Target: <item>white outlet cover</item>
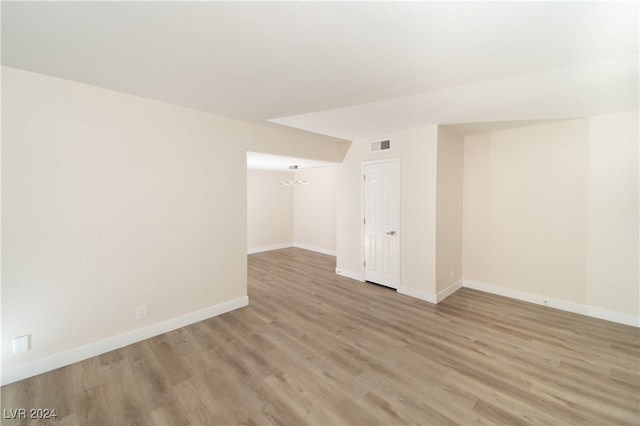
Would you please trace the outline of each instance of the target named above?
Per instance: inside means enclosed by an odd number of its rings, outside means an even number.
[[[31,334],[28,335],[20,336],[13,339],[13,353],[14,355],[26,352],[30,350],[31,346]]]
[[[146,305],[141,305],[143,306],[138,306],[136,309],[136,319],[140,320],[146,317]]]

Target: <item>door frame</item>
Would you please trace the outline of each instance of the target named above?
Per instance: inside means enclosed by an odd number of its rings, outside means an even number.
[[[360,200],[361,204],[360,225],[361,233],[360,242],[361,248],[360,252],[361,256],[360,262],[362,281],[366,283],[366,268],[364,264],[366,258],[365,241],[365,229],[364,218],[366,213],[365,210],[365,167],[369,165],[388,163],[396,163],[398,172],[397,180],[398,198],[398,263],[397,267],[398,279],[398,287],[400,287],[401,279],[401,238],[402,234],[401,227],[401,205],[402,201],[401,192],[401,162],[399,157],[375,160],[365,161],[361,163],[360,183]]]

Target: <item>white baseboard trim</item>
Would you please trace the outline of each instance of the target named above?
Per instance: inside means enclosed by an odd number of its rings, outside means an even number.
[[[341,268],[336,268],[335,272],[338,275],[355,280],[362,282],[364,282],[364,276],[362,272],[358,272],[348,271]]]
[[[248,296],[245,296],[203,309],[115,336],[62,352],[47,356],[0,372],[0,382],[2,386],[78,362],[164,333],[243,307],[249,304]]]
[[[269,251],[282,249],[286,248],[293,247],[293,243],[280,243],[282,244],[278,244],[266,246],[251,248],[247,250],[247,254],[252,254]]]
[[[410,287],[403,286],[397,287],[397,292],[405,295],[429,302],[430,303],[435,304],[439,303],[452,294],[458,290],[463,286],[462,279],[452,284],[448,287],[435,294],[422,290],[415,289]]]
[[[462,280],[460,280],[454,283],[453,283],[448,287],[442,290],[436,294],[436,303],[439,303],[455,292],[461,288],[462,288],[463,284]]]
[[[543,296],[531,293],[506,288],[471,280],[463,280],[463,287],[469,288],[511,298],[570,312],[627,325],[636,327],[640,327],[640,317],[583,304]]]
[[[321,248],[309,245],[294,242],[292,245],[295,247],[315,252],[332,256],[336,257],[336,252],[331,250]]]
[[[405,295],[435,304],[437,303],[437,295],[435,294],[405,286],[400,286],[396,289],[398,293]]]

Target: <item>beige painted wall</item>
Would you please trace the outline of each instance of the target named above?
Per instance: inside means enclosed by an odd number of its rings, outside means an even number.
[[[551,298],[637,316],[639,311],[638,240],[638,111],[515,129],[466,137],[464,151],[463,275],[465,279],[515,291],[540,295]]]
[[[585,299],[587,305],[638,315],[640,314],[639,216],[639,165],[637,160],[639,153],[639,128],[638,111],[594,117],[589,120],[589,157],[588,161],[587,224],[586,276],[587,280]]]
[[[423,128],[352,142],[343,162],[338,168],[337,217],[337,270],[344,275],[362,278],[363,268],[362,202],[362,162],[385,159],[400,158],[400,198],[401,208],[399,236],[401,240],[400,245],[400,291],[408,290],[427,298],[435,296],[436,289],[435,240],[436,224],[436,192],[437,126]],[[391,150],[374,153],[369,152],[369,142],[387,139],[391,140]]]
[[[463,137],[446,128],[439,126],[438,131],[437,155],[436,222],[436,292],[442,292],[462,279],[462,237],[463,191],[464,141]]]
[[[299,170],[293,173],[295,179],[309,182],[309,185],[301,185],[293,187],[293,239],[296,246],[335,255],[336,247],[336,198],[337,172],[336,167],[322,167]]]
[[[241,136],[237,140],[243,143],[248,151],[299,158],[318,160],[337,163],[341,162],[347,149],[350,145],[350,141],[335,138],[295,129],[273,123],[267,123],[260,125],[233,120],[243,125]],[[264,138],[266,133],[268,137]]]
[[[247,172],[247,246],[249,252],[260,251],[277,246],[287,246],[293,243],[293,187],[280,185],[279,182],[293,179],[293,173],[261,170],[249,170]]]
[[[340,162],[342,145],[334,139],[243,122],[65,80],[4,67],[2,71],[2,258],[2,359],[3,381],[7,371],[35,364],[46,367],[50,356],[81,348],[93,347],[138,329],[159,325],[199,310],[246,297],[247,205],[246,150],[250,150]],[[32,334],[32,351],[12,356],[12,338]],[[136,321],[134,307],[144,304],[148,306],[147,319]]]
[[[336,167],[323,167],[287,172],[247,170],[248,182],[247,204],[248,210],[248,253],[289,246],[295,246],[328,254],[335,255],[336,227]],[[309,185],[289,186],[277,185],[278,182],[292,179],[309,181]]]

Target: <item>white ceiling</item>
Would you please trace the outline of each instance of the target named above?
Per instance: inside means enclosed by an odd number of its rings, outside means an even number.
[[[254,152],[247,152],[247,168],[251,169],[277,171],[283,171],[292,172],[296,170],[289,167],[293,166],[297,166],[297,169],[303,169],[334,166],[338,165],[334,163],[301,158],[289,157]]]
[[[469,131],[471,122],[483,129],[495,122],[540,122],[638,108],[638,2],[179,2],[2,2],[2,64],[38,72],[246,120],[277,123],[347,139],[355,139],[433,124],[455,124]]]

